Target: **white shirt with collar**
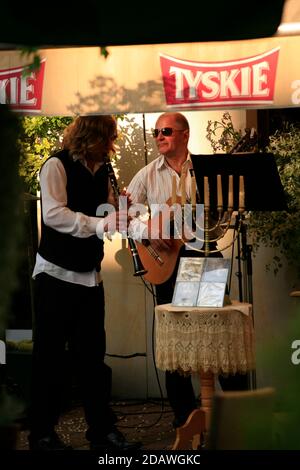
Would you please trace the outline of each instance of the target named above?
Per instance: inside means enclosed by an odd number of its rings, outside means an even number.
[[[177,196],[181,197],[181,190],[180,177],[176,171],[169,166],[163,155],[160,155],[136,174],[131,181],[127,189],[133,204],[133,209],[135,203],[147,204],[150,207],[155,204],[163,204],[172,197],[172,186],[173,174],[176,178],[176,182]],[[134,219],[130,224],[130,233],[133,238],[140,241],[146,233],[146,226],[142,223],[140,219]],[[185,185],[187,200],[189,200],[191,195],[191,176],[189,170],[192,166],[192,162],[189,153],[182,169],[186,174]],[[156,215],[152,209],[151,216]]]
[[[67,177],[64,166],[60,159],[53,157],[45,162],[40,173],[40,182],[42,189],[42,215],[45,224],[57,231],[81,238],[86,238],[96,234],[96,228],[98,236],[104,233],[104,222],[102,218],[88,216],[82,213],[70,210],[67,206],[67,193],[66,189],[67,181]],[[37,252],[35,268],[32,277],[34,278],[40,273],[44,272],[54,277],[65,281],[90,287],[96,286],[101,280],[101,278],[95,269],[88,272],[81,272],[69,271],[46,260]],[[93,172],[87,165],[86,160],[81,160],[82,164],[93,174],[99,169],[102,163],[96,163]],[[109,184],[109,194],[111,191],[110,182]],[[74,161],[79,160],[75,156]]]

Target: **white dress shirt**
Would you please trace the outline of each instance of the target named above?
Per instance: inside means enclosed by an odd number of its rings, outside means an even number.
[[[96,234],[100,235],[104,233],[104,223],[103,219],[96,217],[91,217],[79,212],[74,212],[67,207],[67,193],[66,189],[67,181],[67,176],[63,164],[59,158],[52,157],[44,164],[40,173],[40,182],[42,190],[42,216],[45,224],[59,232],[82,238],[86,238]],[[32,277],[35,278],[39,273],[44,272],[54,277],[65,281],[90,287],[97,285],[101,280],[101,278],[95,269],[88,272],[80,272],[70,271],[60,267],[46,260],[37,252],[36,261]],[[101,166],[100,162],[95,164],[93,171],[88,167],[85,160],[80,160],[93,175]],[[111,187],[109,182],[109,195],[111,195]],[[78,159],[74,156],[74,160]]]
[[[139,171],[132,179],[127,189],[133,204],[132,205],[133,210],[135,203],[147,204],[151,210],[152,218],[159,209],[158,204],[165,204],[167,200],[172,197],[172,185],[173,175],[175,175],[176,181],[176,188],[177,196],[181,197],[181,190],[180,177],[176,171],[169,166],[163,155],[161,155]],[[147,226],[139,219],[134,219],[130,224],[130,233],[133,238],[139,241],[146,236]],[[186,173],[185,182],[185,187],[187,202],[191,196],[191,176],[189,170],[192,166],[192,162],[189,153],[182,167],[182,172]]]

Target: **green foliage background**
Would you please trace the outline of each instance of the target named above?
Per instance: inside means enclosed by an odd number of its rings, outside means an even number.
[[[277,249],[271,263],[266,266],[268,271],[272,266],[275,275],[282,264],[282,255],[296,271],[300,277],[300,123],[295,124],[286,122],[282,128],[269,137],[270,143],[266,150],[274,155],[285,194],[288,210],[275,212],[264,212],[254,211],[249,214],[248,223],[248,230],[252,240],[254,251],[261,245]],[[207,128],[207,138],[211,143],[214,153],[221,150],[227,153],[242,136],[241,130],[235,130],[229,113],[224,113],[221,121],[209,121]],[[266,191],[268,190],[266,181]]]
[[[209,120],[206,130],[206,138],[210,143],[214,153],[221,151],[227,153],[229,153],[233,146],[241,139],[242,135],[242,130],[236,130],[233,125],[232,118],[229,112],[224,112],[220,121],[213,121]]]
[[[288,211],[269,212],[253,212],[251,215],[249,228],[255,245],[263,244],[277,249],[279,253],[273,259],[273,269],[276,274],[281,266],[282,255],[285,256],[289,264],[295,268],[298,276],[300,276],[300,126],[289,123],[287,123],[283,130],[277,131],[270,137],[270,144],[267,150],[274,154],[285,195],[288,207]]]
[[[19,141],[21,152],[21,156],[19,168],[20,174],[25,183],[26,189],[30,194],[35,194],[39,187],[38,178],[38,173],[45,160],[56,150],[60,147],[63,131],[66,126],[72,121],[72,117],[48,117],[42,116],[34,117],[26,116],[21,118],[21,131]]]

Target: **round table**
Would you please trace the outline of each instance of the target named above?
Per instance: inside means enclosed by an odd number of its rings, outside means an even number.
[[[175,307],[170,304],[156,306],[155,311],[156,328],[155,332],[156,344],[155,351],[157,367],[163,370],[180,371],[184,374],[200,373],[201,401],[201,409],[192,412],[184,426],[177,428],[177,436],[173,449],[184,449],[187,444],[195,435],[194,430],[198,433],[200,439],[203,432],[208,430],[209,426],[212,400],[214,392],[214,374],[226,374],[245,373],[254,369],[255,365],[254,352],[254,333],[251,304],[239,302],[233,300],[231,304],[220,308],[180,307]]]

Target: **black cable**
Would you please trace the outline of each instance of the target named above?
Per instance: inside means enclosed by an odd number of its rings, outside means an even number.
[[[143,276],[139,277],[141,278],[144,284],[144,285],[146,288],[151,294],[153,298],[153,301],[155,307],[155,302],[156,296],[154,292],[152,284],[148,285]],[[152,287],[150,289],[149,285]]]
[[[154,336],[155,316],[156,296],[154,292],[154,289],[152,284],[147,285],[145,281],[142,276],[143,283],[144,281],[145,286],[150,292],[152,296],[153,301],[153,305],[152,330],[152,353],[153,361],[155,372],[157,383],[159,388],[160,396],[161,410],[157,412],[146,413],[144,414],[149,414],[160,413],[160,414],[156,421],[155,421],[149,425],[139,426],[140,429],[150,428],[156,425],[162,418],[163,414],[167,412],[171,412],[171,410],[165,410],[165,405],[161,385],[159,380],[157,368],[155,360]],[[137,426],[129,426],[123,425],[119,427],[126,428],[134,428]],[[144,413],[136,413],[140,415]]]
[[[128,355],[122,355],[112,354],[106,353],[106,356],[111,357],[122,358],[126,359],[140,356],[143,357],[147,357],[147,353],[146,352],[144,353],[136,353]],[[154,292],[152,284],[151,284],[148,285],[143,276],[140,276],[141,280],[143,281],[144,285],[151,294],[153,299],[154,306],[155,306],[155,302],[156,296]],[[149,285],[152,287],[150,289]],[[153,333],[152,331],[152,335],[153,337]]]
[[[121,400],[113,401],[111,402],[112,406],[119,407],[125,406],[126,407],[131,406],[135,406],[148,404],[157,405],[161,402],[161,399],[153,398],[150,398],[146,399],[135,399]]]
[[[106,353],[105,355],[109,357],[112,357],[126,359],[136,357],[145,357],[148,355],[145,353],[135,353],[127,355],[123,355],[113,354]]]
[[[149,425],[141,426],[140,425],[140,429],[147,428],[154,426],[160,421],[164,413],[170,412],[172,411],[165,410],[164,398],[163,395],[161,385],[159,380],[157,368],[155,360],[154,339],[155,314],[156,297],[152,283],[148,285],[143,276],[140,276],[147,290],[151,293],[153,301],[153,305],[152,330],[152,352],[154,368],[157,382],[159,388],[161,408],[159,417],[155,422]],[[147,357],[147,353],[135,353],[127,355],[122,355],[112,354],[106,353],[106,356],[111,357],[126,359],[136,357]],[[133,413],[127,413],[127,415],[134,414],[132,415],[150,414],[154,414],[160,412],[158,411],[154,412],[138,413],[139,412]],[[133,428],[137,426],[126,426],[124,425],[119,427]]]
[[[161,411],[144,411],[128,412],[128,413],[117,410],[114,411],[118,414],[116,415],[121,415],[121,418],[127,416],[132,416],[139,415],[137,416],[151,414],[156,414]],[[172,409],[164,409],[163,412],[164,414],[171,413],[172,413]]]
[[[165,406],[163,394],[161,386],[159,379],[158,372],[155,359],[154,335],[155,319],[155,309],[157,296],[154,293],[153,285],[151,283],[151,287],[153,298],[153,306],[152,329],[152,353],[153,361],[157,382],[159,389],[161,401],[161,411],[160,415],[155,423],[153,423],[153,426],[157,424],[161,419],[164,412],[164,406]]]

